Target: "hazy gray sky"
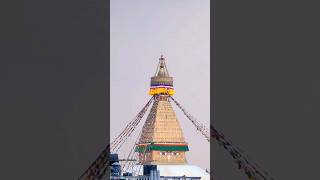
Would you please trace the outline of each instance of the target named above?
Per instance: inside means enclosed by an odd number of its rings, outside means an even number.
[[[123,130],[126,124],[134,118],[150,97],[148,93],[150,77],[154,75],[160,54],[163,53],[167,60],[167,64],[170,75],[174,77],[174,84],[176,91],[175,98],[195,117],[209,128],[210,112],[210,0],[178,0],[174,1],[170,0],[153,1],[147,0],[111,0],[111,38],[111,77],[110,81],[111,93],[111,141]],[[187,154],[189,164],[197,165],[203,168],[210,169],[210,145],[199,132],[197,132],[189,120],[173,105],[176,110],[177,117],[183,129],[190,150]],[[137,133],[134,134],[125,145],[126,147],[120,153],[121,157],[126,156],[133,143],[137,137]],[[142,124],[141,123],[138,129],[140,132]]]

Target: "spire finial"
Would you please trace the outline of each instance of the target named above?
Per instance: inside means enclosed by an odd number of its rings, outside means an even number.
[[[152,77],[151,78],[151,82],[150,95],[163,94],[172,95],[174,94],[173,83],[173,78],[171,77],[170,76],[166,66],[165,59],[162,53],[159,59],[159,63],[158,64],[157,69],[154,76]],[[159,87],[160,86],[162,87]]]

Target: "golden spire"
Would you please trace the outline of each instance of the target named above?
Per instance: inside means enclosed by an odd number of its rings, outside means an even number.
[[[143,127],[140,139],[136,149],[139,153],[139,160],[141,164],[185,164],[187,163],[185,155],[185,151],[188,151],[188,144],[185,142],[183,133],[174,111],[172,107],[168,97],[174,94],[173,85],[173,78],[169,76],[169,74],[165,62],[165,58],[161,55],[155,76],[151,77],[151,82],[150,95],[154,96],[155,100],[145,123]]]

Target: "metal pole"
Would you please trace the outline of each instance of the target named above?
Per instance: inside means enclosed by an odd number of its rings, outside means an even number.
[[[150,180],[155,180],[153,176],[153,170],[150,170],[150,174],[149,177],[150,175]]]

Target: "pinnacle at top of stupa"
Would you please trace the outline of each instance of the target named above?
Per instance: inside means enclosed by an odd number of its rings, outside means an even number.
[[[159,59],[159,63],[156,71],[155,76],[162,77],[170,77],[168,70],[166,66],[165,59],[163,55],[161,54],[160,58]]]
[[[159,62],[154,76],[152,77],[151,78],[151,85],[149,93],[151,95],[156,95],[160,94],[167,95],[172,95],[174,94],[173,83],[173,79],[169,74],[166,64],[165,59],[163,55],[161,55],[159,59]]]

